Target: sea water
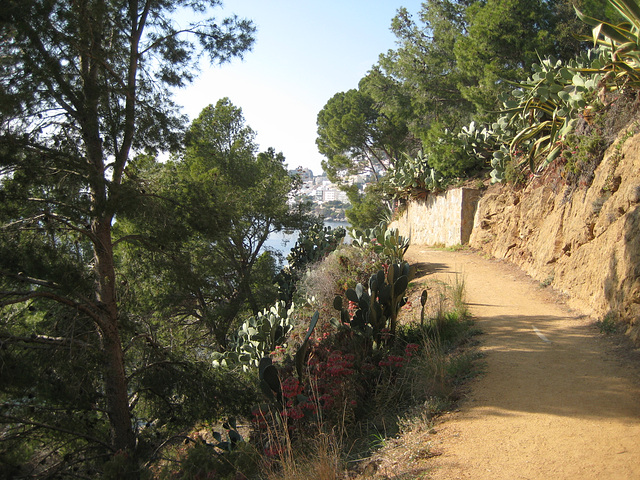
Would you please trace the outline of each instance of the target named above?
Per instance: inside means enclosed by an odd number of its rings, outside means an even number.
[[[299,232],[287,233],[283,231],[279,232],[275,232],[270,235],[263,246],[264,249],[268,249],[280,254],[285,259],[295,245],[299,235]],[[348,222],[329,221],[328,220],[323,223],[332,229],[342,227],[348,229],[350,225]],[[348,242],[349,236],[347,232],[346,242]]]

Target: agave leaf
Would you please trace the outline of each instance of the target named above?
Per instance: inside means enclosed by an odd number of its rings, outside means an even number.
[[[638,45],[637,41],[629,41],[618,46],[615,51],[616,55],[631,54],[638,49]]]
[[[581,21],[593,27],[592,34],[592,39],[595,45],[603,43],[599,40],[600,36],[604,36],[618,43],[624,43],[631,40],[628,36],[630,33],[627,28],[626,35],[622,32],[625,30],[617,26],[584,14],[578,8],[574,7],[577,15]],[[617,0],[610,0],[614,2]]]
[[[618,11],[618,12],[634,26],[636,30],[640,30],[640,7],[636,2],[629,0],[610,0],[610,2]]]
[[[528,127],[520,131],[513,139],[511,143],[510,150],[514,150],[516,146],[525,141],[531,139],[535,137],[547,127],[547,122],[543,122],[538,124]]]
[[[299,348],[296,352],[294,359],[298,376],[300,379],[303,377],[304,365],[309,344],[308,341],[318,321],[319,317],[319,313],[317,310],[313,315],[310,322],[307,332],[303,341]],[[342,311],[341,313],[347,313]]]
[[[303,342],[307,342],[316,326],[319,319],[319,313],[317,310],[313,315],[310,321],[309,327],[304,339]]]
[[[551,124],[551,131],[549,137],[551,143],[555,143],[557,139],[558,132],[561,121],[558,117],[558,112],[557,108],[555,112],[554,110],[553,118]]]
[[[561,152],[563,148],[559,145],[558,145],[551,150],[545,159],[542,163],[538,168],[538,172],[539,172],[545,169],[550,163],[554,161]]]
[[[531,149],[527,157],[527,160],[529,164],[529,168],[532,173],[536,171],[535,164],[536,149],[534,145]]]

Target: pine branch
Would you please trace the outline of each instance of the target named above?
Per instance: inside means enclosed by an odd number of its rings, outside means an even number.
[[[59,345],[57,346],[76,345],[86,348],[93,347],[91,344],[77,339],[64,337],[56,337],[45,335],[38,335],[34,334],[29,336],[4,335],[0,333],[0,344],[13,343],[30,343],[48,345]]]
[[[42,298],[51,300],[57,303],[74,308],[89,316],[99,325],[101,325],[101,320],[95,309],[89,306],[88,304],[80,303],[49,291],[26,291],[22,292],[18,291],[0,291],[0,307],[2,307],[25,302],[29,300]]]
[[[90,435],[81,433],[62,427],[54,425],[51,425],[5,414],[0,413],[0,423],[9,423],[7,424],[18,423],[23,424],[58,432],[74,436],[100,445],[107,449],[112,450],[111,445],[97,438]]]

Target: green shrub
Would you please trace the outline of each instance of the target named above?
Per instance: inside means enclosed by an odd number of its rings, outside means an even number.
[[[600,331],[600,333],[608,335],[611,334],[616,333],[618,328],[615,316],[614,314],[606,314],[602,319],[597,321],[596,325]]]
[[[280,291],[280,299],[285,301],[288,306],[292,302],[298,283],[306,271],[308,266],[319,261],[324,258],[341,244],[346,235],[346,231],[342,226],[334,229],[317,222],[305,231],[301,232],[295,245],[291,250],[287,257],[288,265],[282,269],[275,279]]]
[[[425,144],[425,151],[429,166],[446,178],[466,177],[476,173],[486,167],[490,156],[490,149],[483,144],[490,138],[482,133],[483,129],[476,129],[474,122],[466,129],[456,133],[449,130],[440,125],[434,125],[430,131]]]
[[[256,475],[260,470],[261,456],[249,442],[239,442],[236,448],[229,452],[223,452],[211,444],[199,438],[195,440],[188,440],[182,445],[174,449],[173,460],[161,469],[158,476],[159,480],[197,480],[201,479],[234,480],[238,478],[249,478]]]
[[[336,294],[343,294],[349,288],[355,288],[357,283],[366,283],[372,271],[377,271],[382,267],[382,263],[378,255],[371,249],[358,248],[352,245],[345,245],[332,253],[322,262],[318,264],[308,271],[301,280],[298,287],[298,304],[302,304],[306,301],[310,301],[312,309],[320,311],[321,318],[328,319],[335,315],[332,305]]]

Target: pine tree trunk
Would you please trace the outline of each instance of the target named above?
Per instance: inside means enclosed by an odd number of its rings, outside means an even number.
[[[133,452],[135,445],[135,437],[131,423],[131,414],[128,401],[128,391],[124,363],[124,357],[118,323],[118,308],[115,284],[115,274],[110,220],[103,220],[94,222],[94,232],[98,241],[95,247],[95,255],[97,279],[97,288],[96,292],[99,309],[99,325],[102,336],[104,360],[104,378],[108,412],[111,429],[112,445],[116,451]]]

